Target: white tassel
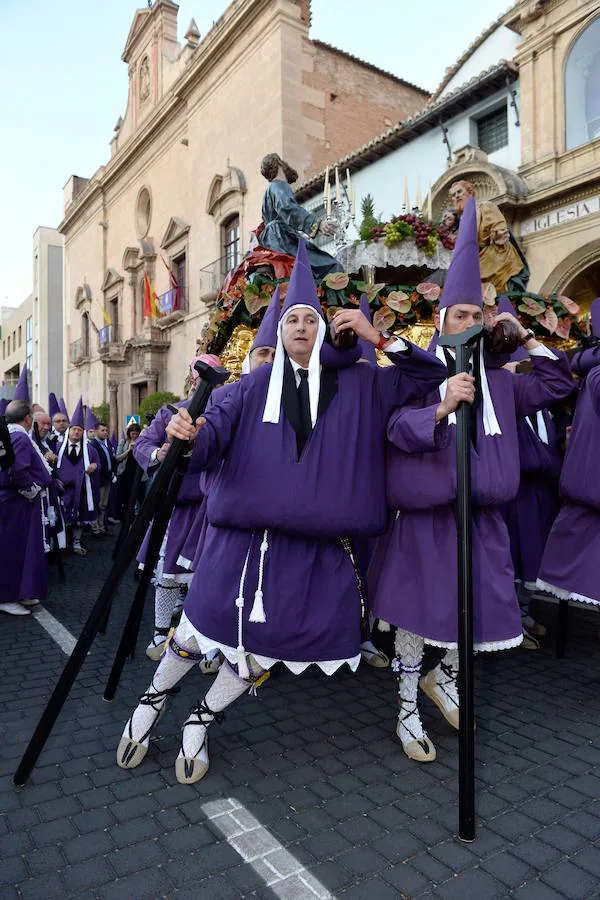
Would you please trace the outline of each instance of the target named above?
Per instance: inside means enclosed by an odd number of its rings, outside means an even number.
[[[391,624],[386,621],[380,618],[378,621],[378,631],[383,632],[390,632],[391,630]]]
[[[247,662],[246,653],[244,646],[240,644],[237,648],[237,664],[239,677],[244,680],[249,680],[250,674]]]
[[[253,606],[249,618],[249,622],[254,623],[266,623],[266,618],[263,603],[263,594],[262,590],[257,590],[255,593]]]
[[[256,623],[266,623],[266,617],[263,602],[263,593],[262,589],[264,566],[264,560],[268,547],[268,531],[265,530],[260,548],[260,554],[258,580],[257,589],[254,596],[254,603],[249,618],[249,622]]]
[[[238,610],[238,642],[237,651],[238,673],[240,678],[247,680],[250,676],[246,656],[246,652],[243,643],[243,612],[245,600],[244,599],[244,590],[246,575],[250,553],[252,545],[252,537],[251,539],[241,575],[239,589],[239,594],[235,601],[236,606]]]

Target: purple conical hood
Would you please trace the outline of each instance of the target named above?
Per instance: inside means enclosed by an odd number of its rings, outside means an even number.
[[[503,295],[498,298],[498,313],[509,313],[516,319],[518,319],[517,311],[512,303],[507,296]],[[529,358],[529,355],[523,347],[520,347],[510,355],[509,360],[511,362],[519,362]]]
[[[78,426],[83,429],[85,427],[84,424],[83,407],[82,398],[80,397],[73,414],[70,420],[70,426]]]
[[[86,407],[85,421],[86,423],[86,430],[96,429],[97,423],[97,419],[90,406]]]
[[[28,383],[28,370],[26,365],[24,365],[20,373],[19,380],[16,387],[13,398],[15,400],[25,401],[29,403],[30,399]]]
[[[439,310],[458,304],[467,304],[482,307],[482,292],[479,257],[479,249],[477,233],[477,211],[474,197],[470,196],[461,217],[457,239],[450,266],[447,272],[439,304]]]
[[[110,443],[112,447],[113,451],[117,452],[116,451],[118,446],[118,442],[117,437],[114,431],[113,432],[110,438]]]
[[[376,350],[374,345],[368,341],[361,340],[361,358],[376,367],[377,363]],[[362,293],[360,300],[360,310],[371,323],[371,314],[367,295]]]
[[[590,309],[591,332],[594,336],[600,338],[600,298],[596,298],[592,303]]]
[[[282,320],[291,307],[297,305],[312,306],[321,318],[322,314],[305,242],[299,239],[297,257],[291,275],[288,289],[280,316]]]
[[[61,397],[59,401],[59,411],[62,412],[69,420],[69,416],[65,401],[63,397]]]
[[[53,418],[56,413],[60,413],[61,411],[59,403],[56,397],[55,393],[51,392],[49,395],[48,409],[48,413],[51,419]]]
[[[0,398],[0,416],[2,416],[5,414],[6,408],[8,404],[8,400],[4,398]]]
[[[277,285],[269,304],[264,314],[263,318],[251,347],[250,352],[259,347],[268,347],[275,348],[277,344],[277,332],[280,313],[280,286]]]

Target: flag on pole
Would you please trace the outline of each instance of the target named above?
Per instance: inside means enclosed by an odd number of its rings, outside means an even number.
[[[97,298],[93,298],[100,309],[104,318],[105,324],[111,326],[113,323],[111,318],[104,306],[99,302]]]
[[[159,306],[157,294],[148,277],[147,273],[144,273],[144,285],[143,310],[144,316],[149,318],[153,317],[157,318],[162,315]]]
[[[161,254],[161,258],[165,267],[169,273],[171,287],[165,296],[165,299],[169,307],[169,312],[180,308],[180,287],[178,281],[174,272]]]

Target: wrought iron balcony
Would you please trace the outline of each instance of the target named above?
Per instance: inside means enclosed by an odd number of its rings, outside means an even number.
[[[112,325],[106,325],[98,331],[98,347],[100,352],[106,351],[111,344],[116,344],[121,342],[120,328],[119,325],[110,324]]]
[[[224,255],[199,270],[200,282],[200,300],[207,303],[214,301],[218,295],[219,289],[227,273],[227,258]]]
[[[159,310],[163,317],[168,317],[178,313],[180,314],[188,312],[188,293],[185,285],[181,285],[176,288],[172,288],[158,296],[158,304]]]

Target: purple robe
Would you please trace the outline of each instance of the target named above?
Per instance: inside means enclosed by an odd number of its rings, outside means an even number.
[[[26,568],[37,572],[47,566],[41,538],[41,500],[39,495],[31,501],[27,499],[18,491],[29,490],[34,483],[43,488],[50,484],[51,477],[43,465],[27,433],[23,431],[11,431],[11,439],[15,454],[15,461],[7,471],[0,470],[0,571],[2,575],[0,582],[0,602],[16,602],[24,598],[21,589],[21,581]],[[39,522],[39,541],[29,540]]]
[[[598,475],[598,449],[600,445],[600,365],[596,365],[586,377],[581,388],[560,481],[560,492],[564,504],[555,521],[548,539],[540,568],[538,585],[563,598],[569,598],[600,604],[600,479]]]
[[[519,420],[517,427],[521,472],[520,484],[516,498],[507,505],[505,513],[510,539],[512,559],[516,578],[531,586],[535,585],[548,536],[559,509],[558,494],[558,482],[562,463],[556,431],[552,417],[545,409],[543,413],[549,443],[544,443],[526,418]]]
[[[296,435],[282,406],[278,424],[262,422],[272,366],[264,365],[238,383],[206,413],[206,424],[197,435],[198,462],[207,468],[222,460],[209,492],[207,506],[208,524],[202,551],[184,607],[184,613],[205,642],[222,647],[226,653],[239,645],[237,597],[246,598],[241,614],[244,647],[248,653],[289,663],[330,662],[329,672],[345,661],[358,662],[360,642],[360,606],[353,567],[339,539],[344,536],[377,534],[384,529],[386,515],[384,465],[386,424],[394,407],[431,390],[444,376],[445,368],[432,356],[412,346],[409,353],[389,354],[395,366],[377,370],[359,363],[336,372],[323,366],[318,419],[298,459]],[[260,585],[266,622],[250,622],[250,613]]]
[[[203,499],[198,472],[184,474],[178,496],[169,523],[158,572],[159,576],[182,582],[192,580],[190,567],[179,565],[178,560],[191,533],[198,534],[202,515],[201,510]],[[136,460],[145,471],[152,471],[151,456],[153,451],[160,448],[167,440],[166,428],[173,415],[166,407],[162,407],[149,427],[145,429],[135,443],[133,452]],[[150,527],[145,536],[137,556],[138,563],[144,565],[150,534]],[[186,409],[189,401],[182,401],[176,405]]]
[[[457,646],[457,536],[454,506],[456,497],[456,429],[445,419],[436,426],[434,417],[441,398],[437,390],[418,405],[394,413],[388,427],[387,487],[390,518],[386,535],[378,541],[371,562],[368,581],[370,599],[374,615],[441,646]],[[557,361],[533,355],[533,373],[517,377],[502,369],[487,368],[488,385],[502,435],[485,436],[481,402],[475,412],[476,438],[472,453],[474,642],[482,650],[518,644],[521,637],[521,618],[515,592],[508,534],[501,508],[517,494],[520,474],[516,420],[556,401],[570,392],[572,385],[568,364],[563,353]]]
[[[82,447],[76,463],[72,463],[67,455],[67,449],[57,469],[57,476],[64,486],[63,506],[66,525],[76,525],[95,521],[98,516],[100,489],[100,461],[96,450],[88,444],[89,462],[97,465],[96,471],[89,476],[92,490],[92,509],[88,508],[85,478],[85,467]]]

